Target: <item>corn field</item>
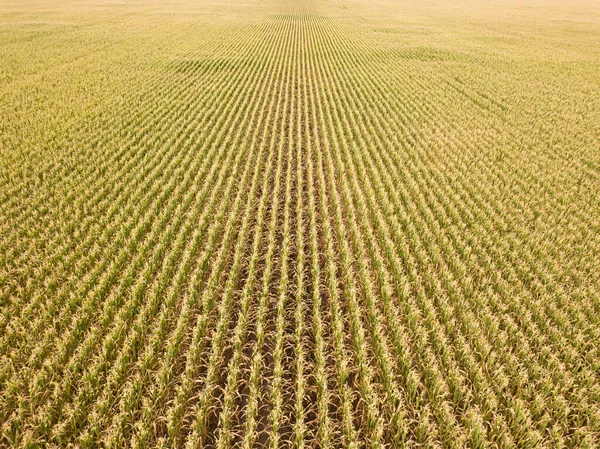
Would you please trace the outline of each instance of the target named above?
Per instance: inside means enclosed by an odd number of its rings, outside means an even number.
[[[40,1],[0,2],[0,447],[161,448],[592,448],[600,446],[600,7],[595,1],[480,0],[230,0]]]

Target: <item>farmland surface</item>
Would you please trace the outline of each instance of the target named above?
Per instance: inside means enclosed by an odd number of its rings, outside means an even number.
[[[243,447],[591,448],[600,446],[600,5],[594,1],[349,0],[5,1],[0,1],[0,447]]]

